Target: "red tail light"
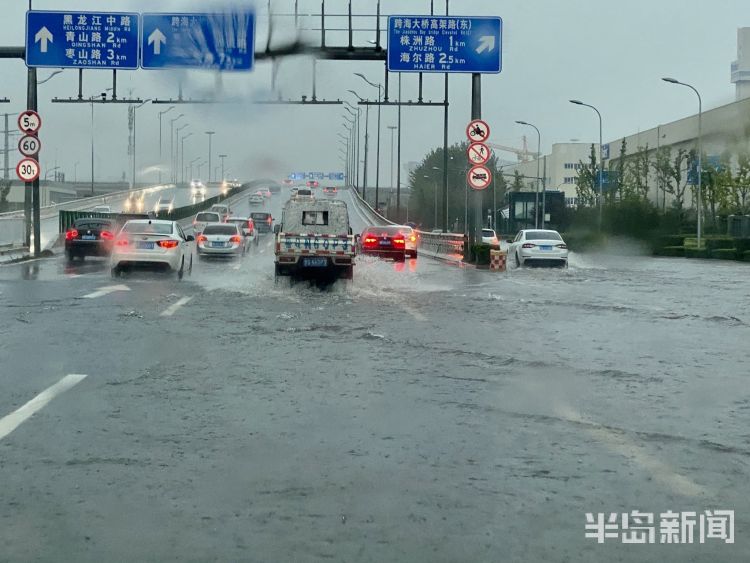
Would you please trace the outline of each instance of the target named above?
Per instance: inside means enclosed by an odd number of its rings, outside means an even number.
[[[178,242],[175,240],[161,240],[156,243],[162,248],[170,249],[178,246]]]
[[[104,240],[113,240],[114,238],[114,234],[108,231],[101,231],[100,234],[100,238]]]
[[[375,238],[375,236],[371,234],[367,234],[364,238],[364,242],[367,244],[373,244],[377,242],[377,238]]]
[[[116,241],[116,245],[119,246],[127,246],[130,244],[129,243],[128,239],[124,238],[121,238]]]
[[[532,243],[524,243],[522,246],[522,248],[532,248],[536,247],[536,245]]]
[[[199,235],[196,240],[198,241],[196,242],[205,242],[207,241],[207,237],[203,235]]]
[[[79,233],[76,229],[72,228],[66,232],[66,240],[71,240],[77,238]]]
[[[394,245],[401,246],[405,245],[405,239],[403,238],[394,238],[392,240],[394,244]]]
[[[557,248],[563,249],[567,249],[568,248],[566,244],[559,244],[558,243]]]
[[[230,237],[230,242],[237,243],[241,243],[242,241],[241,237],[237,235]]]

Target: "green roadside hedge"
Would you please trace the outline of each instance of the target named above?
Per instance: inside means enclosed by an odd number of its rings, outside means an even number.
[[[687,258],[707,258],[709,257],[707,249],[703,248],[702,249],[698,249],[694,247],[684,247],[684,256]]]
[[[737,253],[736,249],[732,248],[721,248],[717,249],[711,250],[709,252],[710,257],[716,259],[733,260],[737,259]]]
[[[654,256],[671,257],[685,257],[685,247],[681,246],[666,246],[654,249]]]

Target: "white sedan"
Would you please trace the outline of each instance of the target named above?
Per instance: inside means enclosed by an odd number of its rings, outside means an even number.
[[[558,231],[548,230],[529,229],[519,231],[514,240],[510,242],[508,253],[509,258],[514,260],[516,267],[535,264],[568,267],[568,248]]]
[[[192,273],[192,246],[193,236],[186,236],[178,223],[174,221],[151,219],[127,221],[118,235],[112,248],[110,263],[112,276],[117,277],[123,269],[138,267],[165,268],[177,273],[178,278],[182,279],[185,272]]]

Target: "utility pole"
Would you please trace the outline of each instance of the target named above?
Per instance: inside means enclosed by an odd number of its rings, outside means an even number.
[[[473,223],[469,231],[469,254],[473,260],[475,257],[472,250],[475,244],[481,240],[482,218],[483,213],[482,206],[482,200],[483,190],[472,190],[474,203],[474,216]],[[472,73],[471,120],[481,119],[481,74],[477,73]]]
[[[4,172],[3,177],[5,181],[9,180],[9,150],[10,152],[9,143],[9,114],[5,112],[4,117]]]
[[[209,143],[208,144],[208,182],[211,183],[211,173],[212,167],[211,169],[212,155],[212,137],[215,133],[215,131],[207,131],[205,132],[208,136]]]

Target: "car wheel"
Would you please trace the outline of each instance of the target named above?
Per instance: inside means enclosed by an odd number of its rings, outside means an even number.
[[[522,265],[518,252],[516,252],[515,255],[515,264],[516,268],[520,268]]]
[[[192,276],[193,264],[193,257],[191,253],[189,267],[188,271],[188,275]]]
[[[75,257],[73,253],[69,251],[66,251],[65,253],[66,259],[68,263],[72,263],[74,261]]]
[[[177,272],[177,276],[178,280],[182,280],[184,276],[184,257],[183,255],[181,263],[180,268]]]
[[[110,269],[111,276],[112,278],[116,278],[120,277],[121,272],[119,268],[120,267],[115,266]]]

